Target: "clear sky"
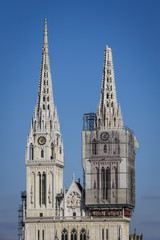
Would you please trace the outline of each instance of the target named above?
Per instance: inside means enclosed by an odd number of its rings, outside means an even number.
[[[144,232],[144,240],[160,240],[160,129],[160,15],[160,1],[134,0],[67,0],[13,0],[0,0],[0,105],[1,113],[0,124],[1,128],[0,149],[0,240],[17,240],[17,207],[20,202],[20,191],[25,189],[25,148],[27,136],[30,128],[30,124],[37,98],[38,86],[40,71],[43,35],[44,18],[48,18],[48,30],[50,61],[53,85],[54,98],[57,108],[64,145],[65,160],[64,177],[65,188],[69,186],[72,180],[72,172],[76,174],[76,180],[79,176],[82,182],[83,177],[81,165],[81,134],[83,113],[90,112],[95,112],[99,102],[105,44],[112,48],[115,77],[118,101],[121,105],[124,124],[133,130],[139,142],[140,149],[137,153],[136,162],[136,208],[131,221],[130,228],[131,234],[137,227],[137,234]]]

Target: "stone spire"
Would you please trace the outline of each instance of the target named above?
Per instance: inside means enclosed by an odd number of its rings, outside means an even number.
[[[54,126],[56,130],[59,130],[59,121],[58,121],[56,108],[54,106],[52,83],[50,67],[49,56],[48,44],[47,27],[47,19],[45,19],[44,34],[42,50],[42,59],[41,64],[40,79],[39,84],[38,95],[37,104],[35,108],[33,120],[31,126],[31,131],[34,127],[34,131],[41,131],[39,132],[47,131],[47,132]]]
[[[106,45],[104,59],[103,73],[101,90],[100,103],[97,109],[97,127],[101,129],[115,128],[115,129],[124,127],[123,126],[123,121],[122,119],[120,105],[118,109],[115,82],[114,77],[114,73],[112,57],[112,49],[107,46]]]

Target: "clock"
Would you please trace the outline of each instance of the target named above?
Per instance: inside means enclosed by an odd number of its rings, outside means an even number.
[[[40,136],[38,139],[38,142],[40,145],[44,145],[46,142],[46,138],[44,136]]]
[[[102,132],[101,134],[101,138],[103,141],[107,141],[109,138],[109,133],[107,132]]]

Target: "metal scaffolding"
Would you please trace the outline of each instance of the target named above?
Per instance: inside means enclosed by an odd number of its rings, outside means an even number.
[[[26,214],[26,191],[22,191],[24,192],[21,192],[21,203],[18,208],[18,240],[24,240],[24,221]]]

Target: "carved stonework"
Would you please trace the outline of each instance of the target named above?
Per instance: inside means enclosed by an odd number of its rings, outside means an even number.
[[[81,198],[79,194],[76,192],[74,191],[68,196],[67,201],[67,206],[70,207],[79,207],[80,206]]]

